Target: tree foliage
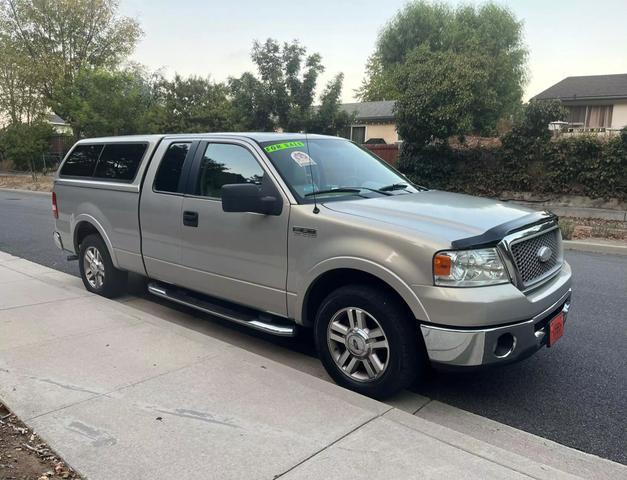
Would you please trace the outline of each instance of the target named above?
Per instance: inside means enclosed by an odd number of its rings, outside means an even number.
[[[1,0],[0,5],[0,28],[14,41],[19,45],[31,61],[44,93],[53,98],[57,84],[66,85],[74,80],[84,68],[114,67],[133,50],[142,32],[136,20],[118,15],[118,2],[114,0],[56,0],[52,2],[41,0]]]
[[[454,148],[445,143],[427,145],[421,149],[411,145],[404,145],[398,167],[414,182],[434,188],[492,197],[502,195],[506,192],[529,192],[539,195],[583,195],[595,198],[615,198],[627,201],[627,141],[618,135],[609,139],[590,135],[582,135],[540,142],[535,136],[530,148],[511,148],[505,145],[479,148]]]
[[[411,68],[423,70],[415,74],[433,86],[445,81],[454,91],[458,79],[442,77],[442,69],[431,70],[431,74],[420,62],[421,57],[434,66],[433,58],[439,59],[449,66],[451,75],[461,69],[464,57],[468,57],[467,67],[472,67],[484,89],[481,94],[489,97],[488,101],[474,101],[480,110],[472,113],[476,120],[465,122],[467,126],[478,123],[484,131],[494,129],[498,119],[513,113],[521,100],[525,79],[526,57],[527,53],[522,41],[522,24],[506,8],[489,3],[479,7],[465,6],[454,8],[442,3],[431,4],[421,0],[409,4],[394,17],[384,28],[378,38],[375,51],[368,61],[365,81],[356,94],[364,101],[400,99],[404,94],[408,83],[403,77],[411,74]],[[468,78],[460,81],[462,90],[468,86]],[[426,103],[436,104],[435,100],[426,99]],[[465,96],[465,92],[461,91],[455,97]],[[421,95],[431,95],[426,89]],[[453,103],[442,108],[455,107]],[[429,132],[435,136],[439,132]]]
[[[47,105],[56,110],[68,120],[77,133],[81,133],[83,118],[72,115],[85,113],[85,107],[76,105],[76,100],[70,96],[77,93],[90,75],[95,71],[114,70],[133,49],[142,32],[136,20],[118,15],[118,1],[112,0],[0,0],[0,38],[5,49],[10,47],[10,55],[0,55],[0,69],[11,74],[0,77],[0,91],[14,91],[11,81],[17,79],[17,83],[32,101],[25,102],[14,96],[12,101],[15,114],[11,121],[24,121],[26,117],[35,118],[35,107],[41,117]],[[105,80],[101,75],[99,81]],[[95,95],[94,91],[87,94]]]
[[[153,99],[152,104],[147,114],[145,130],[154,133],[210,132],[227,131],[232,128],[233,115],[231,103],[227,97],[228,87],[222,83],[215,83],[208,79],[193,76],[184,78],[176,74],[172,81],[159,76],[153,87]]]
[[[230,78],[229,85],[233,101],[235,124],[245,130],[255,130],[270,131],[281,129],[285,131],[330,131],[343,126],[347,119],[346,115],[338,110],[343,78],[340,74],[328,83],[320,99],[323,104],[318,108],[314,108],[315,94],[319,76],[324,70],[319,53],[307,54],[307,50],[296,41],[280,44],[275,40],[269,38],[264,43],[254,42],[251,57],[257,68],[257,76],[249,71],[238,78]]]
[[[485,70],[485,58],[480,55],[432,52],[424,45],[411,52],[403,66],[399,69],[397,83],[403,93],[399,95],[396,105],[398,133],[401,137],[419,145],[424,145],[433,140],[444,140],[453,135],[463,136],[466,132],[484,130],[496,122],[494,107],[497,101],[495,93],[488,88],[489,77]]]
[[[0,114],[9,118],[12,124],[34,122],[52,110],[71,124],[75,137],[111,135],[151,132],[157,133],[202,132],[240,130],[295,131],[305,130],[336,133],[347,125],[349,117],[339,109],[343,75],[338,75],[327,85],[319,99],[320,105],[314,106],[319,75],[324,70],[319,53],[310,54],[296,41],[281,44],[273,39],[254,43],[251,54],[257,72],[230,79],[227,84],[193,76],[184,79],[179,74],[168,80],[160,74],[149,75],[139,66],[121,66],[142,34],[136,20],[118,15],[118,0],[0,0]]]
[[[20,52],[19,47],[10,39],[0,33],[0,113],[5,113],[12,123],[24,122],[29,124],[41,118],[45,110],[45,100],[40,91],[36,82],[33,82],[33,71],[31,62]]]
[[[567,116],[567,111],[559,100],[531,100],[528,104],[524,105],[518,118],[516,119],[511,132],[503,138],[505,143],[510,143],[519,141],[519,139],[548,141],[552,135],[547,126],[552,122],[565,120]]]
[[[320,105],[313,110],[307,126],[307,132],[331,135],[336,135],[350,127],[354,117],[354,115],[340,109],[340,101],[343,79],[343,74],[338,74],[333,80],[329,82],[320,97]]]
[[[34,173],[37,169],[36,164],[44,153],[48,152],[49,146],[49,141],[53,133],[52,127],[48,124],[40,121],[36,121],[31,124],[19,123],[11,124],[2,130],[0,130],[0,155],[3,159],[11,162],[18,170],[29,170]]]

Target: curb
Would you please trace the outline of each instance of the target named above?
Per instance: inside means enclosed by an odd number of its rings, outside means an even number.
[[[610,254],[627,256],[627,245],[601,243],[581,241],[563,240],[564,249],[571,250],[589,252],[595,253]]]
[[[0,187],[0,192],[11,193],[31,194],[38,195],[45,195],[49,196],[53,193],[52,192],[44,191],[36,191],[23,189],[1,188]]]

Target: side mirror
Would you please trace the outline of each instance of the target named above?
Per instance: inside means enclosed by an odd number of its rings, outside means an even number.
[[[255,184],[231,184],[223,185],[221,190],[222,198],[222,208],[224,212],[250,212],[277,216],[281,214],[282,210],[282,199],[277,192],[273,192],[263,193],[263,187]]]

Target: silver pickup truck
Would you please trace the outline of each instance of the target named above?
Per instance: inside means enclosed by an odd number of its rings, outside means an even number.
[[[130,136],[81,140],[68,153],[55,178],[52,202],[56,220],[55,243],[73,259],[78,259],[84,285],[89,291],[112,298],[124,291],[128,271],[147,277],[149,293],[274,335],[294,336],[298,327],[312,328],[320,358],[331,377],[342,385],[373,397],[386,397],[417,380],[428,364],[452,369],[504,364],[525,358],[542,347],[553,345],[562,335],[571,300],[571,270],[563,257],[561,234],[554,215],[480,198],[419,187],[368,151],[342,138],[284,133],[215,134]]]

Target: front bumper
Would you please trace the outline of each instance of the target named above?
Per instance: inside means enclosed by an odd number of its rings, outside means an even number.
[[[435,366],[464,367],[472,367],[510,363],[526,358],[548,343],[548,335],[549,321],[563,311],[565,322],[569,311],[572,290],[569,290],[558,300],[539,314],[528,320],[497,327],[475,329],[471,328],[447,328],[438,326],[421,324],[421,329],[429,359]]]

